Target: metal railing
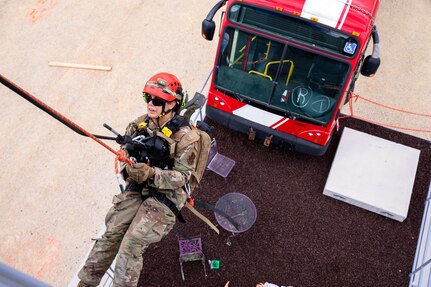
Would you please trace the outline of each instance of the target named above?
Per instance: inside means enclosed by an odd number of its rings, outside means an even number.
[[[409,286],[412,287],[430,286],[431,282],[431,212],[430,208],[431,196],[431,181],[430,185],[427,198],[425,204],[421,227],[419,235],[418,240],[412,271],[410,274],[410,281]]]
[[[0,262],[0,287],[30,287],[28,286],[37,287],[48,287],[51,286],[30,276],[26,274],[8,266]]]

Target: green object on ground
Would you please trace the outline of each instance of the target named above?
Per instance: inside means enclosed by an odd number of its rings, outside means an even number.
[[[218,260],[211,260],[211,269],[219,269],[220,267],[220,261]]]

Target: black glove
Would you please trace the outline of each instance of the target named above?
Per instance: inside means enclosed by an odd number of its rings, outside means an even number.
[[[132,142],[132,138],[130,136],[126,135],[122,136],[124,135],[118,135],[116,139],[115,140],[117,143],[123,145],[127,143]]]

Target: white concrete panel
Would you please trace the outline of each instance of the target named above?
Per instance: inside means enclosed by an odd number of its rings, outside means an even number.
[[[402,222],[407,216],[411,195],[413,189],[420,151],[415,149],[348,128],[344,128],[342,136],[324,189],[324,194]]]

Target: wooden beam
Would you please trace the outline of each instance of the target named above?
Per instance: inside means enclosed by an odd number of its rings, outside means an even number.
[[[109,66],[98,66],[94,65],[76,64],[71,63],[53,62],[49,62],[48,64],[49,66],[62,67],[72,68],[85,69],[100,70],[107,71],[111,71],[113,67]]]

